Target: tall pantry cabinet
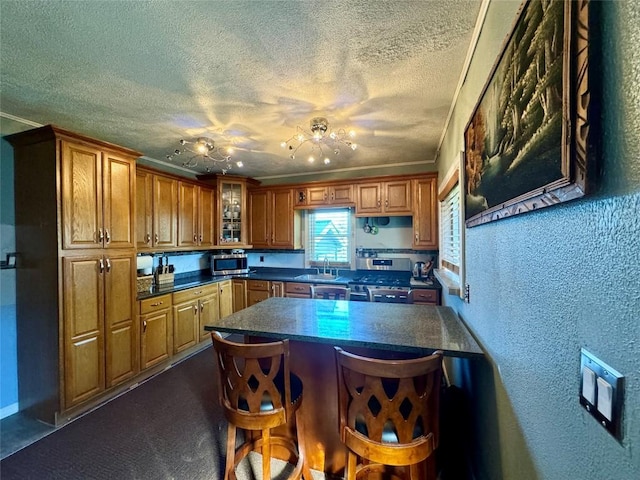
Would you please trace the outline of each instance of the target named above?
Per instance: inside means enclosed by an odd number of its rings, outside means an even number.
[[[134,213],[135,197],[135,159],[140,156],[138,152],[79,135],[51,125],[5,137],[14,146],[17,269],[16,280],[19,396],[20,408],[48,423],[58,424],[101,393],[136,375],[139,370],[139,333],[135,315],[136,273]]]

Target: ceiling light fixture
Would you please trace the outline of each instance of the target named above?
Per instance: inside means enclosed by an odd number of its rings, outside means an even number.
[[[330,155],[340,155],[340,146],[347,147],[355,151],[358,145],[351,140],[355,137],[355,132],[351,130],[347,132],[344,128],[334,131],[330,130],[328,120],[323,117],[316,117],[310,120],[310,132],[297,125],[297,133],[288,140],[281,143],[282,147],[290,151],[290,157],[292,160],[296,158],[296,154],[301,147],[306,144],[311,145],[311,151],[307,162],[314,163],[317,159],[322,158],[325,166],[331,163]]]
[[[213,140],[207,137],[199,137],[194,141],[189,141],[182,139],[179,142],[183,149],[177,149],[171,154],[166,156],[170,161],[186,152],[193,154],[186,160],[182,163],[182,167],[195,168],[201,163],[208,174],[215,168],[220,168],[223,174],[232,169],[231,154],[234,152],[232,148],[221,149],[221,147],[216,146]],[[240,168],[244,165],[239,160],[235,165]]]

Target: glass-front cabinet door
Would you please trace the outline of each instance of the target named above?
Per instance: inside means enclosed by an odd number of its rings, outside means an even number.
[[[245,184],[237,182],[229,182],[220,180],[219,186],[220,196],[220,227],[219,244],[223,245],[232,244],[245,244],[248,225],[248,220],[245,216]]]

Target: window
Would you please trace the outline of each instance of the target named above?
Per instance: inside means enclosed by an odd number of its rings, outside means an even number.
[[[440,238],[440,254],[441,266],[458,276],[460,272],[460,252],[461,248],[460,235],[460,186],[457,182],[454,187],[447,193],[440,203],[440,217],[441,221]]]
[[[439,189],[440,239],[439,264],[434,273],[443,287],[443,291],[451,295],[457,295],[464,299],[464,289],[461,288],[464,283],[464,233],[462,221],[461,190],[459,179],[460,165],[453,165]],[[461,153],[461,163],[463,158]]]
[[[348,268],[351,262],[352,224],[350,209],[346,208],[340,209],[324,209],[311,211],[308,217],[308,247],[306,252],[309,265],[314,266],[322,266],[326,257],[331,266]]]

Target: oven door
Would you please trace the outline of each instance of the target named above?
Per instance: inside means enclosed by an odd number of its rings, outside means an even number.
[[[369,301],[368,294],[362,291],[354,292],[352,289],[350,295],[349,300],[352,301],[360,301],[367,302]]]
[[[398,289],[370,288],[371,301],[375,302],[386,303],[411,303],[408,290]]]

